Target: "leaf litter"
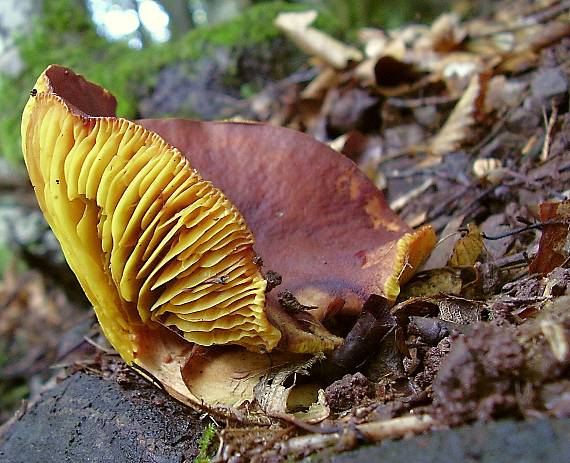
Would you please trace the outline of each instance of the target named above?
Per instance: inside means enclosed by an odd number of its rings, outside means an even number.
[[[566,215],[570,161],[568,133],[568,78],[570,67],[565,54],[570,47],[567,6],[562,2],[545,2],[539,7],[528,1],[498,3],[494,16],[463,21],[453,14],[441,16],[432,26],[410,26],[390,31],[367,29],[359,33],[364,57],[341,68],[312,53],[310,63],[317,75],[306,87],[296,87],[295,112],[280,104],[269,119],[309,133],[350,157],[384,190],[391,206],[413,227],[431,223],[438,232],[438,243],[422,270],[403,288],[383,335],[374,330],[379,321],[366,309],[350,323],[352,330],[341,332],[326,326],[346,339],[312,374],[323,383],[330,414],[320,425],[309,428],[299,425],[284,438],[263,449],[240,440],[239,454],[257,461],[302,457],[326,447],[343,450],[367,443],[480,420],[487,421],[505,417],[568,416],[570,316],[567,307],[570,222]],[[237,443],[227,428],[222,441],[220,459]],[[362,425],[387,427],[388,434],[365,434]],[[412,420],[401,429],[402,418]]]
[[[274,410],[263,427],[252,427],[234,418],[221,433],[217,461],[282,461],[303,457],[327,447],[342,451],[360,445],[480,420],[570,416],[570,264],[569,205],[570,155],[568,97],[570,34],[568,2],[515,0],[498,3],[492,16],[464,21],[448,13],[429,26],[413,25],[390,31],[367,29],[360,32],[360,48],[342,43],[313,28],[314,13],[279,17],[279,28],[306,52],[313,81],[289,80],[271,90],[276,98],[252,97],[250,106],[259,119],[306,132],[351,158],[385,193],[390,204],[412,228],[430,223],[438,233],[438,244],[422,270],[404,287],[393,308],[371,297],[358,317],[344,315],[325,320],[325,328],[346,341],[324,359],[303,359],[283,370],[268,368],[262,381],[273,386],[255,390],[256,400],[269,403],[267,410]],[[9,333],[15,320],[6,309],[0,316],[0,327]],[[65,317],[66,301],[59,299],[57,317]],[[100,371],[110,371],[102,361]]]

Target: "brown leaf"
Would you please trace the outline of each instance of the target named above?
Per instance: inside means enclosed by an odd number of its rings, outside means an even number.
[[[540,206],[540,219],[544,222],[560,222],[557,223],[545,225],[543,231],[540,241],[538,253],[528,268],[530,273],[548,273],[566,261],[570,256],[570,247],[568,241],[570,221],[570,201],[564,201],[562,202],[542,203]]]
[[[430,36],[432,48],[435,51],[444,53],[456,50],[467,35],[467,31],[461,27],[459,19],[456,14],[444,14],[435,20],[431,27]]]
[[[468,229],[468,233],[457,241],[452,254],[448,263],[453,267],[464,267],[473,266],[477,260],[483,249],[483,243],[482,236],[477,226],[473,224],[469,224]]]
[[[416,81],[419,77],[419,73],[412,64],[407,63],[388,55],[384,55],[377,60],[374,69],[376,84],[380,87],[394,87],[405,84],[410,84]]]
[[[332,97],[326,111],[327,127],[330,132],[335,133],[344,133],[354,130],[359,130],[365,132],[369,132],[375,130],[380,126],[380,122],[378,98],[370,95],[368,92],[358,88],[347,88],[340,91],[334,91],[330,94]]]
[[[503,60],[498,68],[500,72],[506,72],[519,73],[524,71],[535,65],[538,58],[538,51],[551,44],[570,34],[570,24],[566,21],[555,20],[544,24],[537,24],[531,27],[522,28],[513,38],[513,41],[516,45],[512,51],[503,56]]]
[[[442,156],[458,149],[471,135],[473,126],[479,117],[485,97],[485,90],[487,81],[489,76],[484,74],[480,74],[473,77],[468,87],[441,129],[437,135],[433,137],[430,143],[430,151],[437,156]]]
[[[363,57],[361,52],[356,48],[346,45],[330,36],[310,26],[314,21],[318,14],[316,10],[310,10],[305,12],[296,12],[282,13],[278,15],[274,22],[275,26],[287,35],[297,46],[310,55],[315,56],[334,68],[338,69],[342,69],[346,67],[350,61],[360,61]]]

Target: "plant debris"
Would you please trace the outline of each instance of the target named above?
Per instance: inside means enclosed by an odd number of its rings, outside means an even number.
[[[463,22],[452,14],[440,17],[431,27],[409,26],[394,31],[362,30],[363,56],[352,55],[353,63],[340,68],[339,61],[302,49],[320,59],[311,61],[318,74],[307,86],[290,87],[286,104],[274,105],[266,119],[310,133],[349,157],[386,192],[390,204],[413,228],[429,222],[438,232],[439,241],[422,270],[402,289],[385,332],[374,331],[379,319],[366,309],[358,317],[326,326],[346,341],[313,369],[313,377],[320,378],[332,414],[318,429],[297,427],[302,436],[268,447],[263,456],[278,461],[283,458],[283,448],[299,457],[327,446],[345,450],[366,441],[360,423],[375,423],[379,417],[395,419],[421,413],[429,415],[434,427],[507,417],[521,419],[532,416],[568,416],[568,314],[558,311],[568,287],[568,223],[566,215],[570,166],[567,53],[570,48],[567,5],[555,1],[541,7],[519,0],[497,4],[494,17]]]
[[[364,399],[373,397],[375,394],[375,388],[373,383],[361,373],[358,372],[353,375],[346,375],[342,378],[334,382],[325,389],[325,399],[332,411],[337,412],[346,410],[352,408],[355,403],[362,404]]]

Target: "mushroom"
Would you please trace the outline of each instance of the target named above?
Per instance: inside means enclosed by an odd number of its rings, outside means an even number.
[[[221,192],[198,174],[180,152],[153,133],[127,120],[113,117],[115,102],[112,96],[63,68],[51,66],[39,79],[24,112],[22,126],[23,148],[26,164],[42,211],[61,244],[66,258],[94,307],[106,336],[128,363],[136,356],[136,347],[129,338],[135,326],[160,324],[172,328],[187,341],[205,346],[233,343],[254,351],[270,351],[277,345],[281,334],[267,319],[264,309],[266,283],[256,262],[252,235],[239,212]]]
[[[402,284],[409,280],[435,244],[435,235],[430,225],[414,231],[390,209],[381,192],[352,161],[309,135],[285,128],[250,122],[202,122],[179,119],[138,120],[138,124],[156,133],[181,150],[199,172],[223,190],[243,214],[255,237],[257,250],[266,268],[274,270],[282,276],[281,286],[267,295],[270,318],[274,307],[279,306],[278,294],[289,290],[302,305],[317,308],[311,311],[317,319],[323,319],[340,304],[345,315],[358,315],[371,294],[382,295],[392,302],[397,298]]]
[[[252,398],[256,379],[278,359],[331,350],[341,342],[318,322],[337,311],[356,315],[371,294],[381,294],[393,301],[397,297],[400,284],[409,278],[433,246],[436,237],[429,226],[414,232],[389,209],[381,193],[350,161],[304,133],[253,123],[204,123],[181,120],[128,121],[115,115],[116,101],[111,94],[68,69],[54,65],[47,68],[36,83],[22,116],[22,143],[25,161],[40,207],[61,245],[66,258],[93,306],[105,335],[127,363],[139,367],[179,400],[204,407],[234,406]],[[281,307],[276,290],[266,294],[266,282],[253,246],[254,240],[265,266],[283,275],[282,287],[299,303],[312,308],[309,312],[291,313]],[[235,384],[236,365],[253,365],[256,373],[248,374],[242,391]],[[222,346],[208,352],[221,353],[218,359],[203,361],[195,346]],[[199,375],[192,366],[200,363]]]

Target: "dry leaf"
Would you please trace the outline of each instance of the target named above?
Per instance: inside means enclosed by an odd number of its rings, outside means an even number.
[[[431,68],[432,72],[441,76],[446,85],[451,96],[462,96],[474,77],[482,73],[485,69],[487,65],[479,56],[472,53],[462,52],[453,52],[434,62]]]
[[[562,202],[542,203],[540,206],[540,219],[544,222],[552,221],[557,223],[549,224],[544,226],[539,245],[539,249],[535,258],[529,266],[529,273],[549,273],[555,268],[559,266],[570,257],[569,226],[570,228],[570,201],[564,201]]]
[[[238,409],[246,403],[252,403],[255,397],[254,390],[261,378],[272,372],[276,371],[288,364],[294,364],[299,356],[289,355],[282,353],[272,353],[265,355],[260,355],[240,349],[211,348],[200,353],[191,355],[185,365],[183,371],[184,382],[190,392],[200,401],[206,404],[214,404]]]
[[[506,107],[513,108],[519,105],[525,90],[529,87],[527,83],[515,80],[508,80],[504,75],[498,75],[491,78],[489,82],[484,104],[485,112],[488,113],[501,110]]]
[[[440,234],[440,237],[429,257],[421,268],[422,271],[446,267],[452,255],[456,243],[461,237],[460,232],[458,231],[464,219],[464,215],[459,215],[450,219],[444,229]]]
[[[301,411],[293,413],[296,418],[308,423],[318,423],[328,418],[331,412],[330,408],[327,404],[325,394],[323,389],[318,389],[317,401],[313,402],[306,411]]]
[[[331,148],[340,153],[342,153],[342,151],[345,145],[348,135],[346,132],[345,134],[341,135],[333,140],[331,140],[328,144]]]
[[[365,54],[367,58],[376,58],[385,52],[385,49],[390,40],[386,33],[382,30],[370,28],[363,28],[358,31],[358,39],[365,47]]]
[[[477,178],[486,180],[494,185],[498,184],[504,179],[505,175],[505,171],[500,160],[495,158],[485,158],[481,159],[478,159],[474,161],[472,169],[473,173]]]
[[[456,323],[460,325],[467,325],[476,323],[480,321],[482,312],[486,307],[484,303],[454,296],[449,295],[442,298],[438,301],[438,305],[440,313],[439,318],[446,321]]]
[[[473,77],[470,84],[439,132],[430,142],[430,149],[431,153],[437,156],[442,156],[458,149],[470,137],[472,128],[477,119],[478,113],[481,110],[485,95],[486,84],[488,76],[481,74]]]
[[[561,324],[551,320],[541,320],[540,325],[542,331],[549,344],[554,355],[559,362],[566,362],[570,356],[570,337],[567,329]]]
[[[315,385],[311,384],[297,385],[295,378],[308,375],[312,367],[322,361],[323,357],[319,357],[290,359],[288,363],[278,364],[266,370],[255,390],[255,396],[262,410],[269,416],[277,416],[290,415],[308,422],[317,423],[327,418],[331,414],[324,398],[324,392]],[[293,378],[293,384],[285,387],[285,383],[290,383]]]
[[[419,78],[419,73],[412,64],[400,60],[390,55],[384,55],[378,59],[374,68],[376,83],[380,88],[391,87],[397,87],[415,82]]]
[[[307,99],[314,99],[323,98],[327,90],[336,86],[341,82],[341,74],[334,69],[326,66],[311,82],[301,93],[301,97]]]
[[[314,21],[318,14],[316,10],[310,10],[305,12],[300,12],[280,13],[274,21],[275,26],[284,33],[301,49],[310,55],[317,57],[334,68],[339,69],[344,69],[350,61],[361,61],[363,57],[362,53],[356,48],[346,45],[330,36],[310,26]]]
[[[442,293],[456,295],[460,295],[463,283],[459,270],[447,268],[440,268],[423,272],[415,277],[413,281],[404,288],[403,293],[403,298],[433,296]]]
[[[405,207],[409,202],[420,196],[428,190],[434,183],[433,178],[428,178],[423,182],[415,188],[414,188],[390,203],[390,208],[395,211],[399,211]]]
[[[473,266],[477,260],[483,249],[483,241],[482,236],[477,226],[473,224],[468,224],[468,233],[457,241],[454,248],[453,253],[448,263],[452,267],[462,267]]]
[[[505,213],[500,213],[489,216],[479,227],[481,232],[490,237],[495,237],[504,233],[512,229]],[[508,249],[515,239],[515,236],[506,236],[501,239],[486,240],[484,244],[487,254],[494,259],[502,258],[506,253]]]
[[[450,13],[442,15],[433,22],[430,33],[431,45],[431,49],[437,52],[444,53],[449,52],[458,48],[467,35],[467,31],[461,27],[459,18],[456,14]]]

